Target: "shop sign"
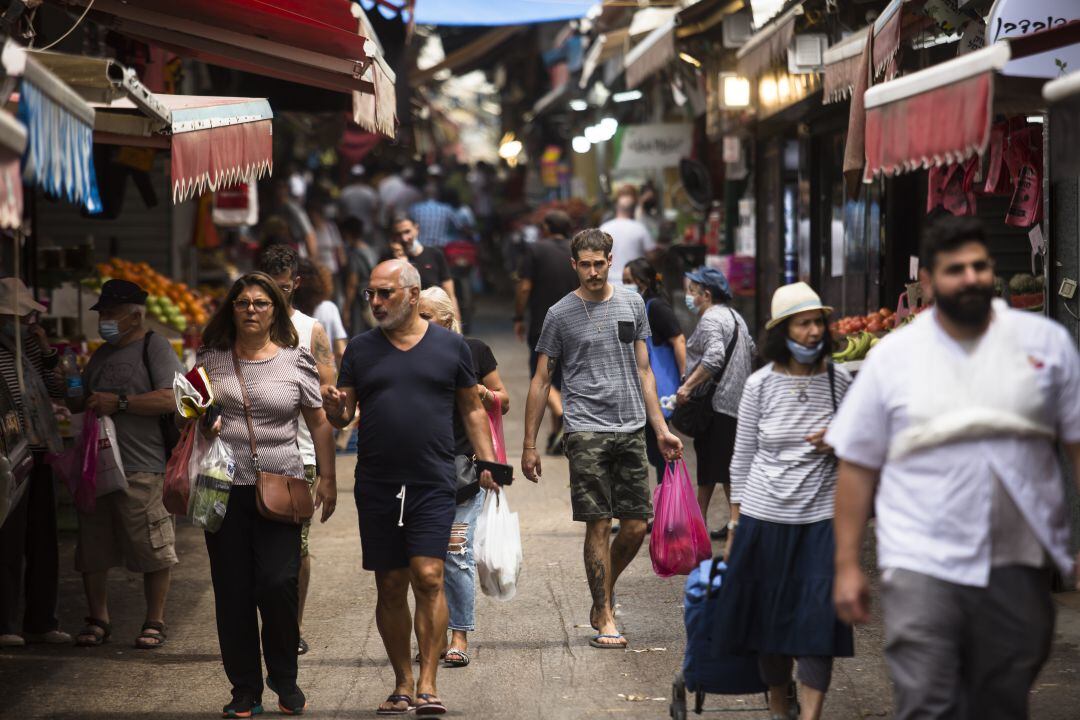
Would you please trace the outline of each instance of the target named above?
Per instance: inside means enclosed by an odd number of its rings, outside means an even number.
[[[658,123],[654,124],[626,126],[622,134],[621,145],[615,166],[617,170],[638,170],[676,167],[682,159],[690,156],[692,148],[692,125],[685,123]]]
[[[1080,3],[1075,0],[996,0],[988,18],[986,29],[986,43],[990,44],[1005,39],[1014,38],[1061,26],[1080,18]],[[1010,76],[1053,78],[1080,69],[1080,45],[1071,45],[1029,57],[1009,62],[1001,73]]]

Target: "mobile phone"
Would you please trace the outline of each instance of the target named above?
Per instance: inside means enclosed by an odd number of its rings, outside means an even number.
[[[221,415],[222,412],[220,407],[216,404],[211,404],[200,418],[204,428],[212,428],[214,424]]]
[[[490,472],[495,483],[501,486],[507,486],[512,484],[513,480],[513,467],[508,464],[478,460],[475,461],[475,469],[477,480],[485,469]]]

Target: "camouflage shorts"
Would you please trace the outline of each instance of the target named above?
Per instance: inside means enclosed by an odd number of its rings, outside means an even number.
[[[309,533],[311,524],[311,520],[302,522],[300,554],[301,558],[309,556]],[[304,476],[313,495],[314,495],[317,477],[317,469],[315,465],[304,465]]]
[[[651,490],[643,429],[630,433],[608,432],[573,432],[564,436],[565,452],[569,461],[573,520],[580,521],[617,517],[621,519],[649,519],[652,515]]]

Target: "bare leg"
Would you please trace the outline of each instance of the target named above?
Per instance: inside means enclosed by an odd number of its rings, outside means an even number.
[[[147,608],[146,617],[146,622],[164,622],[164,613],[167,596],[171,580],[171,568],[165,568],[158,571],[144,574],[144,594]],[[151,647],[161,644],[162,640],[158,638],[153,639],[144,637],[136,640],[137,644],[141,647]],[[153,635],[159,635],[158,630],[148,629],[143,632]]]
[[[467,651],[468,649],[468,636],[466,631],[460,630],[453,630],[450,645],[452,649]]]
[[[702,516],[708,526],[708,517],[707,513],[715,487],[715,485],[699,485],[697,488],[697,499]]]
[[[611,518],[587,520],[584,550],[584,558],[585,568],[593,603],[590,619],[601,635],[618,635],[611,603],[611,586],[612,564],[610,540],[611,526]],[[621,645],[625,643],[614,639],[603,638],[597,642]]]
[[[89,616],[107,623],[109,622],[109,615],[107,605],[107,571],[89,573],[83,573],[83,583],[88,605]],[[80,633],[77,639],[81,641],[89,642],[94,639],[87,633]]]
[[[612,542],[610,551],[611,561],[611,571],[608,587],[609,597],[614,595],[613,591],[618,578],[638,553],[646,533],[647,521],[638,519],[620,519],[620,530]]]
[[[774,716],[780,715],[785,718],[789,715],[790,701],[788,696],[789,686],[787,684],[778,686],[770,686],[768,690],[768,702],[770,714]]]
[[[448,624],[448,613],[444,590],[444,558],[413,557],[410,565],[411,579],[416,605],[415,623],[420,652],[420,675],[417,687],[417,694],[430,694],[437,697],[436,677],[441,653],[445,647]]]
[[[800,703],[801,709],[800,716],[800,720],[820,720],[822,713],[825,696],[825,692],[811,688],[800,682]]]
[[[394,670],[396,683],[394,693],[412,696],[414,692],[414,679],[409,656],[412,621],[408,605],[408,593],[410,574],[408,567],[396,570],[376,572],[376,581],[378,597],[376,611],[377,625],[389,659]],[[394,709],[394,704],[385,702],[379,707],[385,710]]]
[[[307,595],[310,581],[311,569],[311,562],[310,555],[306,555],[301,558],[298,580],[299,589],[298,616],[299,624],[302,630],[303,621]]]

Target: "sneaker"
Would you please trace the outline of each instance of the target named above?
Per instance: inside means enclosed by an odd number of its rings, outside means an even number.
[[[303,692],[294,684],[291,690],[287,692],[280,692],[274,685],[268,676],[267,681],[267,686],[278,695],[278,707],[281,712],[288,715],[299,715],[303,713],[306,708],[306,698]]]
[[[26,640],[21,636],[17,634],[4,634],[0,636],[0,648],[7,648],[24,647],[26,644]]]
[[[27,642],[51,644],[73,644],[73,639],[71,635],[59,629],[55,629],[44,633],[28,633],[24,635]]]
[[[245,696],[234,696],[233,700],[222,709],[222,718],[250,718],[263,712],[263,707],[260,700]]]
[[[309,652],[309,646],[307,642],[301,637],[298,644],[298,655],[303,655]]]

